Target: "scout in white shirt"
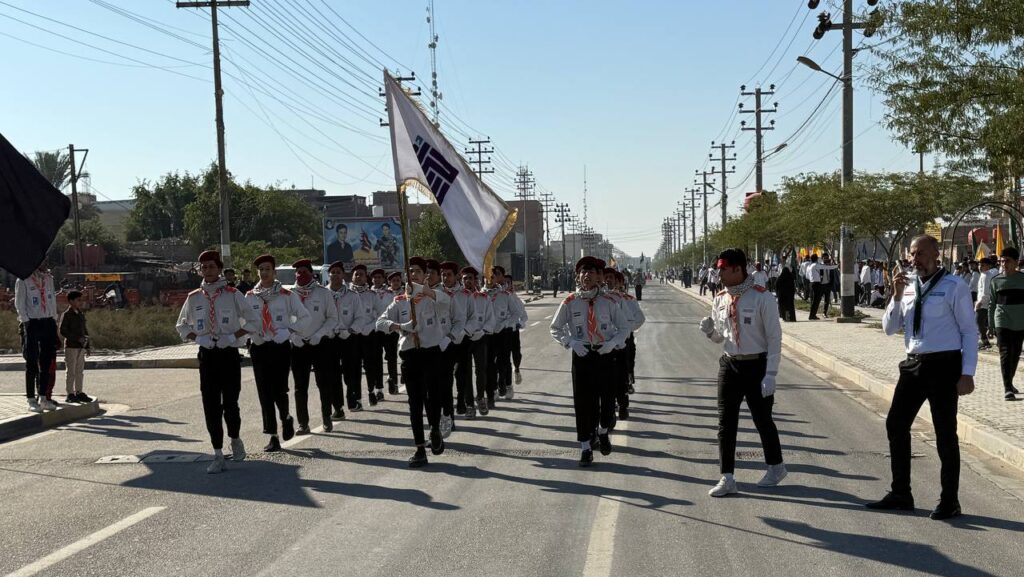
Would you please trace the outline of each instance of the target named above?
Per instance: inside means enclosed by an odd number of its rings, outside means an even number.
[[[428,281],[437,295],[438,314],[446,330],[447,344],[442,352],[442,358],[439,364],[439,375],[442,398],[441,430],[443,438],[447,438],[455,426],[455,414],[466,414],[461,389],[457,395],[452,391],[456,384],[455,375],[458,365],[465,362],[464,358],[468,351],[465,341],[466,307],[469,299],[457,281],[458,264],[453,262],[438,263],[436,272],[433,266],[435,261],[428,260]],[[460,402],[456,408],[456,396]]]
[[[367,316],[360,297],[348,287],[345,281],[345,267],[340,260],[329,265],[329,289],[333,293],[338,315],[338,319],[333,336],[326,339],[327,346],[331,351],[332,363],[340,361],[340,371],[335,371],[332,420],[340,421],[345,419],[344,404],[353,409],[360,405],[361,385],[360,353],[357,333],[358,329],[373,319]],[[347,395],[343,390],[342,377],[347,388]]]
[[[510,348],[513,370],[513,380],[515,384],[521,384],[522,380],[520,369],[522,359],[520,331],[527,326],[528,316],[524,303],[516,293],[510,277],[506,277],[506,290],[510,296],[513,313],[512,318],[512,331],[510,341]],[[506,399],[511,400],[515,397],[511,382],[506,388]]]
[[[753,421],[761,439],[768,470],[758,483],[760,487],[776,486],[787,474],[783,461],[778,431],[772,417],[776,380],[781,354],[781,326],[776,299],[765,288],[756,286],[745,271],[746,257],[741,249],[727,249],[719,255],[716,265],[725,287],[714,299],[710,316],[701,320],[700,329],[712,342],[723,343],[724,353],[720,360],[718,383],[720,480],[708,493],[715,498],[738,492],[734,478],[736,440],[740,407],[745,398]]]
[[[646,321],[646,317],[641,308],[639,301],[629,294],[625,284],[624,277],[621,272],[617,272],[616,279],[617,290],[622,295],[625,313],[630,324],[630,333],[625,343],[627,376],[627,394],[635,394],[635,368],[636,348],[635,331],[639,330]],[[624,414],[620,407],[620,419],[628,418],[628,410]]]
[[[579,288],[561,303],[549,327],[552,337],[571,352],[573,393],[577,438],[581,445],[580,467],[587,467],[592,464],[594,443],[598,443],[602,455],[609,455],[612,450],[608,431],[614,421],[615,393],[611,355],[627,338],[629,331],[628,323],[616,301],[599,291],[605,262],[587,255],[575,263]]]
[[[400,333],[399,345],[402,362],[402,373],[405,377],[410,417],[416,449],[415,454],[409,460],[409,466],[415,468],[427,465],[426,443],[423,425],[424,407],[431,428],[430,435],[431,451],[435,456],[443,453],[445,448],[440,429],[441,394],[435,365],[440,355],[440,342],[445,338],[436,311],[436,293],[424,284],[426,280],[426,259],[412,256],[409,260],[409,286],[412,295],[406,293],[398,294],[377,321],[377,329]]]
[[[226,466],[222,450],[225,423],[231,441],[232,459],[239,462],[246,457],[244,445],[239,437],[241,422],[238,400],[241,387],[241,361],[238,348],[246,343],[245,335],[257,332],[260,321],[247,304],[243,295],[233,287],[227,286],[221,275],[223,263],[217,251],[204,251],[198,258],[203,281],[199,289],[191,292],[185,300],[175,327],[182,339],[199,343],[200,385],[206,424],[215,453],[213,462],[207,468],[207,473],[221,473]]]
[[[271,436],[264,452],[275,452],[282,449],[277,434],[278,415],[282,425],[282,435],[285,441],[291,439],[295,432],[294,421],[289,412],[288,382],[291,350],[290,338],[293,332],[302,328],[310,320],[310,315],[296,294],[284,288],[276,278],[276,259],[267,253],[253,260],[253,266],[257,269],[260,280],[246,295],[246,301],[256,317],[260,319],[259,329],[250,335],[250,354],[263,420],[263,432]]]
[[[353,328],[359,348],[360,362],[366,375],[366,383],[371,406],[377,404],[376,389],[383,386],[383,366],[382,357],[383,353],[381,335],[377,330],[376,322],[384,308],[380,296],[370,288],[366,265],[357,264],[351,268],[352,281],[349,288],[358,295],[362,304],[364,318],[367,319],[363,324],[357,323]],[[357,401],[355,405],[349,404],[350,411],[362,411],[361,402]]]
[[[296,283],[292,290],[297,294],[310,315],[310,321],[291,335],[292,350],[291,359],[292,375],[295,387],[296,414],[299,426],[296,434],[303,435],[309,434],[308,392],[311,369],[315,374],[315,380],[319,393],[321,415],[325,432],[333,431],[332,410],[334,390],[332,385],[336,379],[336,371],[340,370],[336,358],[332,359],[330,348],[323,340],[334,334],[338,320],[338,311],[332,292],[314,279],[312,262],[308,259],[302,259],[292,264],[296,271]]]
[[[493,311],[494,327],[493,332],[488,338],[488,352],[489,356],[488,377],[488,392],[497,391],[497,396],[504,399],[508,387],[511,383],[512,372],[511,357],[511,344],[515,311],[509,294],[505,289],[503,285],[506,270],[500,266],[493,266],[484,293],[490,298]],[[495,408],[489,394],[488,399],[490,409]]]
[[[15,304],[26,364],[26,394],[30,411],[38,412],[44,410],[53,410],[57,408],[50,398],[56,376],[49,371],[54,365],[59,344],[57,321],[59,314],[57,307],[53,277],[48,271],[45,259],[27,279],[18,279],[15,284]]]
[[[479,272],[473,267],[464,267],[461,272],[463,285],[468,296],[466,332],[468,339],[469,356],[472,360],[472,371],[468,360],[464,369],[460,370],[468,384],[466,393],[469,395],[465,400],[468,418],[474,418],[477,410],[482,415],[487,415],[494,402],[494,390],[488,388],[488,381],[490,356],[488,352],[488,335],[493,323],[493,309],[489,297],[478,289]],[[473,406],[473,388],[472,383],[474,374],[476,379],[475,410]]]
[[[374,291],[378,297],[378,308],[375,316],[378,317],[401,291],[401,273],[396,271],[387,276],[386,270],[377,268],[370,273]],[[388,395],[398,395],[398,384],[399,380],[398,365],[398,335],[394,333],[377,332],[377,337],[382,350],[387,370]],[[384,397],[383,388],[383,364],[382,366],[381,381],[376,384],[376,401],[383,401]]]
[[[910,249],[915,275],[911,280],[903,271],[893,270],[893,296],[884,313],[882,327],[886,335],[894,335],[902,328],[907,359],[899,364],[900,374],[886,421],[892,476],[891,491],[881,500],[867,504],[867,508],[889,510],[914,510],[914,502],[911,490],[911,427],[924,401],[928,401],[935,433],[936,446],[941,463],[941,492],[939,504],[931,514],[931,519],[942,520],[958,516],[961,512],[958,496],[960,463],[957,430],[958,397],[973,392],[978,355],[978,330],[969,288],[966,282],[938,266],[940,253],[938,240],[926,235],[913,239]]]

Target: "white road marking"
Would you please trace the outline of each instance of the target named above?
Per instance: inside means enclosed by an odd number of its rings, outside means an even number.
[[[307,435],[297,435],[287,441],[281,443],[281,448],[291,448],[308,439],[312,438],[314,434],[319,434],[324,432],[323,425],[314,429],[311,429],[311,433]]]
[[[615,544],[615,536],[620,504],[620,500],[602,497],[598,503],[587,550],[586,560],[583,572],[583,577],[610,577],[612,570],[612,566]],[[628,437],[623,435],[615,435],[616,447],[626,447]],[[625,432],[628,428],[629,421],[619,421],[614,432],[619,433]]]
[[[531,328],[532,327],[537,325],[540,324],[540,321],[535,321],[530,324]]]
[[[166,507],[158,506],[145,509],[94,533],[51,554],[23,567],[15,572],[9,573],[4,577],[28,577],[35,575],[60,562],[67,559],[80,552],[164,510]]]
[[[545,317],[545,320],[548,320],[552,319],[553,315],[549,315]]]

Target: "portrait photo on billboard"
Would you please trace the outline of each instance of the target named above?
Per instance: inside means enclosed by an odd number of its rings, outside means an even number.
[[[401,227],[394,218],[327,218],[323,220],[324,262],[329,263],[341,261],[349,268],[355,264],[363,264],[370,268],[382,268],[388,270],[400,270],[403,266],[404,258]]]

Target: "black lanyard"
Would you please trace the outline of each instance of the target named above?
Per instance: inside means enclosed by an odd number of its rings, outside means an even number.
[[[935,288],[945,273],[944,268],[939,268],[930,280],[928,288],[922,293],[920,279],[918,276],[915,280],[916,297],[914,305],[913,334],[916,337],[920,331],[921,323],[921,311],[922,303],[927,295]]]

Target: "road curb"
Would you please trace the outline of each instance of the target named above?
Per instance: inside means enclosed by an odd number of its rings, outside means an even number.
[[[62,404],[57,410],[40,413],[32,413],[6,419],[0,422],[0,442],[4,442],[18,438],[34,434],[69,423],[99,415],[101,412],[98,400],[90,403],[78,404]]]
[[[801,339],[783,333],[782,344],[784,349],[803,356],[827,371],[851,382],[868,392],[888,402],[892,400],[896,384],[883,381],[861,368],[821,352],[817,348]],[[960,440],[971,445],[1017,469],[1024,470],[1024,447],[1018,445],[1013,438],[966,415],[958,414],[958,433]],[[671,284],[674,288],[690,298],[709,305],[711,300],[689,292],[685,288]],[[929,411],[920,411],[917,418],[932,425],[932,420]]]
[[[185,359],[149,359],[87,360],[85,364],[85,370],[122,369],[164,369],[187,368],[199,368],[198,358],[187,358]],[[12,363],[0,363],[0,371],[25,371],[25,362],[14,362]],[[63,361],[58,361],[56,367],[59,372],[65,370],[65,365]],[[248,359],[243,357],[243,366],[248,363]]]

